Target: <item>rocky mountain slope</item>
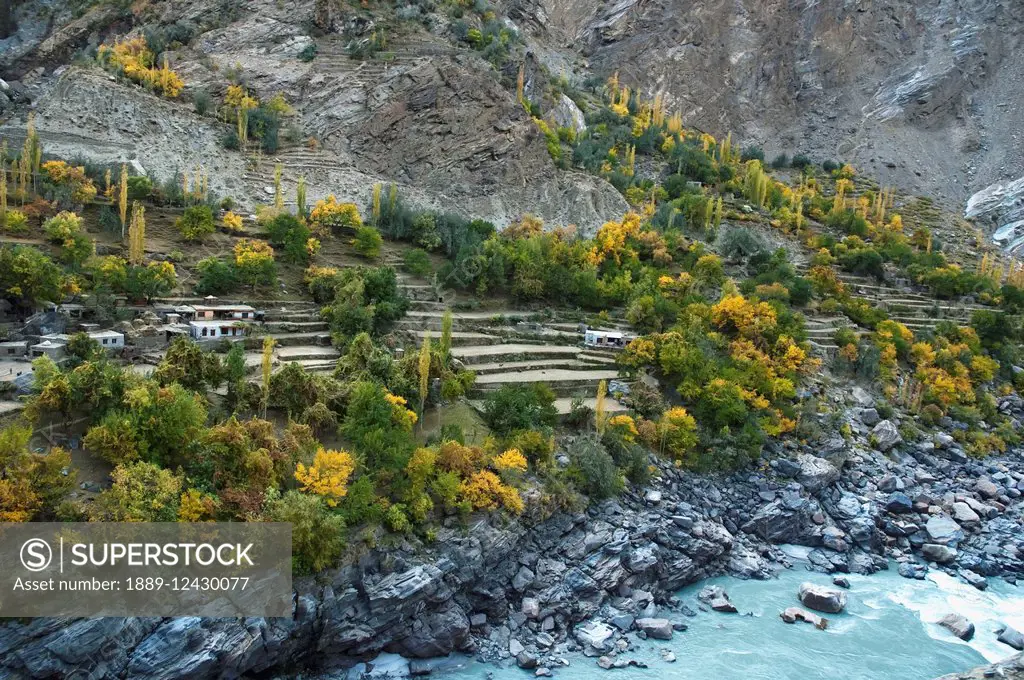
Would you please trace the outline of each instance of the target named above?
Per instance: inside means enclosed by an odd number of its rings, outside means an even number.
[[[763,145],[768,155],[802,153],[850,161],[889,184],[963,203],[971,194],[996,181],[1019,177],[1024,169],[1024,145],[1017,112],[1024,101],[1024,65],[1017,58],[1024,35],[1019,5],[1003,0],[848,0],[841,2],[739,0],[566,1],[562,0],[509,0],[505,9],[527,28],[539,51],[582,54],[592,71],[603,75],[618,70],[623,81],[649,93],[664,92],[671,107],[682,111],[686,122],[720,136],[731,130],[745,142]]]
[[[154,174],[173,174],[171,157],[212,166],[211,188],[250,202],[260,196],[275,163],[283,162],[286,187],[305,174],[313,197],[331,192],[365,201],[367,187],[376,181],[395,182],[413,201],[507,223],[524,212],[540,213],[547,221],[592,227],[620,213],[626,205],[607,183],[575,172],[558,170],[546,153],[544,139],[515,99],[513,73],[501,72],[457,36],[455,15],[439,5],[418,2],[396,9],[375,3],[358,5],[326,0],[149,2],[124,12],[114,3],[25,1],[13,10],[17,28],[0,42],[0,76],[16,84],[0,101],[33,102],[41,111],[39,126],[49,147],[101,161],[135,158]],[[650,97],[661,92],[671,110],[682,111],[685,123],[721,136],[730,131],[745,145],[762,145],[768,155],[801,153],[851,162],[886,184],[944,199],[948,208],[963,209],[972,193],[1024,175],[1024,146],[1017,113],[1024,102],[1024,66],[1019,59],[1024,21],[1009,0],[849,0],[839,3],[804,2],[637,0],[506,0],[493,7],[496,20],[517,31],[521,43],[504,67],[521,60],[544,65],[529,80],[563,77],[575,85],[619,71],[620,80]],[[174,67],[186,81],[186,97],[199,90],[220,94],[231,71],[262,97],[282,92],[298,111],[292,127],[299,152],[255,161],[210,145],[217,121],[195,116],[185,105],[168,110],[133,88],[61,71],[75,54],[129,31],[134,26],[187,28],[184,45],[171,51]],[[345,48],[387,25],[387,59],[350,60]],[[15,138],[24,124],[24,106],[7,106],[4,135]],[[315,42],[318,57],[308,62],[297,58]],[[315,139],[317,156],[301,153]],[[994,231],[1007,220],[984,220]]]

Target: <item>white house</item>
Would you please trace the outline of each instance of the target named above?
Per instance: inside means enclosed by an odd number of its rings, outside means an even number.
[[[201,319],[189,321],[189,330],[192,337],[197,340],[205,340],[221,338],[237,338],[244,337],[245,333],[245,328],[240,324],[235,323],[230,320],[206,320]]]
[[[8,341],[6,342],[0,342],[0,359],[5,358],[23,357],[28,354],[29,341]]]
[[[33,358],[45,355],[56,360],[64,355],[66,346],[71,336],[67,334],[50,334],[41,337],[41,342],[31,347],[31,354]],[[115,352],[125,348],[125,337],[123,333],[111,330],[92,330],[86,331],[86,335],[97,342],[104,350]]]
[[[591,347],[610,348],[623,348],[634,339],[634,336],[616,331],[607,331],[588,328],[585,332],[584,340],[584,344]]]
[[[238,305],[193,305],[195,320],[227,319],[246,320],[253,320],[257,317],[255,308],[249,305],[240,304]]]
[[[89,337],[97,341],[103,349],[111,351],[116,351],[124,348],[125,344],[125,337],[123,333],[111,330],[104,330],[102,331],[91,331],[87,333]]]
[[[39,343],[31,346],[30,350],[32,358],[38,358],[43,356],[47,356],[52,360],[57,361],[64,356],[66,348],[66,342],[58,340],[46,339]]]

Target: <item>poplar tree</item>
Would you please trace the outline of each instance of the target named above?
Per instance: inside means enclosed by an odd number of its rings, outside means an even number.
[[[601,380],[598,385],[595,403],[595,427],[599,436],[604,434],[606,418],[607,414],[605,401],[607,393],[607,384],[605,380]]]
[[[129,228],[129,263],[136,266],[143,264],[145,253],[145,208],[137,201],[133,203],[132,218]]]
[[[7,206],[7,181],[6,162],[2,159],[0,159],[0,226],[6,226]]]
[[[126,164],[122,164],[119,187],[119,213],[122,226],[122,240],[124,237],[127,224],[128,194],[128,173]]]
[[[263,342],[261,364],[263,405],[263,418],[266,419],[270,390],[270,382],[272,367],[272,358],[274,346],[274,339],[269,336],[265,336]]]
[[[450,354],[452,338],[453,315],[449,307],[443,314],[441,325],[441,335],[439,347],[441,355],[446,365]]]
[[[420,407],[421,423],[426,401],[429,380],[431,357],[431,343],[429,331],[424,336],[423,343],[420,350],[418,366],[420,395]]]
[[[284,202],[282,190],[282,175],[283,169],[282,164],[279,163],[275,165],[274,174],[274,205],[277,210],[282,210],[284,206]]]
[[[382,187],[381,183],[376,183],[373,185],[372,200],[372,207],[373,223],[375,227],[379,226],[381,215],[381,199]]]
[[[296,192],[296,208],[298,217],[303,218],[306,216],[306,184],[304,176],[300,176],[297,183]]]

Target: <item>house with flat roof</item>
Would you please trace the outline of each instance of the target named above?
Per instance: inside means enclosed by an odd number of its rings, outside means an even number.
[[[217,320],[213,319],[197,319],[189,322],[189,328],[191,337],[197,340],[205,340],[223,338],[240,338],[245,336],[245,326],[230,319]]]
[[[584,337],[584,344],[591,347],[623,348],[636,337],[631,334],[627,334],[617,331],[608,331],[588,328],[585,332]]]
[[[194,305],[194,319],[199,320],[222,319],[253,320],[257,317],[255,308],[249,305],[241,304],[233,305],[227,304],[225,305]]]
[[[25,357],[28,353],[29,341],[25,340],[23,341],[12,341],[0,342],[0,359],[9,359],[19,357]]]

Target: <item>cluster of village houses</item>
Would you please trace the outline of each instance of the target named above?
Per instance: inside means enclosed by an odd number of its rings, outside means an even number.
[[[54,321],[52,325],[64,327],[64,332],[41,333],[37,335],[13,333],[14,338],[0,342],[0,383],[13,382],[20,388],[26,387],[31,378],[31,360],[45,356],[57,362],[65,358],[67,345],[74,333],[83,332],[112,354],[121,352],[126,346],[126,333],[112,329],[101,329],[98,324],[88,322],[89,310],[85,305],[69,303],[51,306],[48,311]],[[263,322],[263,312],[245,304],[213,304],[214,299],[207,299],[210,304],[194,305],[154,305],[146,310],[147,314],[159,323],[147,325],[144,332],[132,333],[129,338],[131,345],[145,349],[161,348],[178,336],[188,336],[199,342],[245,337],[248,324]]]

